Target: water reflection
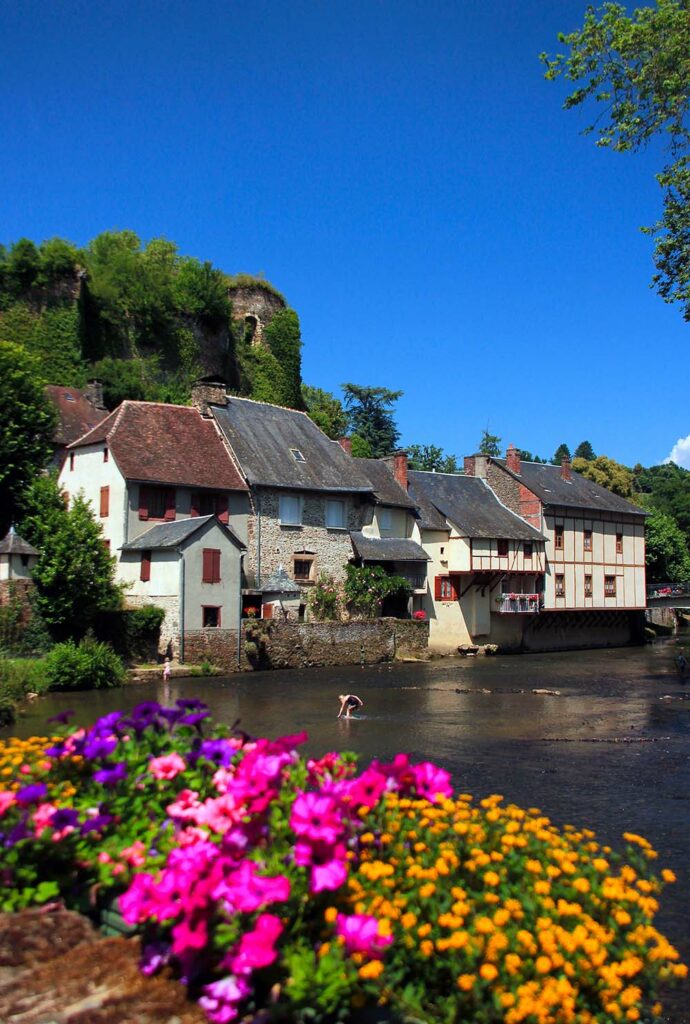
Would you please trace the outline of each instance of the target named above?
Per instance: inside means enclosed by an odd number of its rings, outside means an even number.
[[[174,701],[180,697],[198,697],[209,704],[215,718],[229,724],[239,721],[246,732],[273,736],[307,729],[307,753],[317,756],[339,747],[355,750],[364,759],[388,759],[401,749],[420,759],[432,759],[452,772],[455,785],[480,797],[495,791],[524,806],[539,806],[559,824],[569,822],[593,828],[601,839],[618,846],[622,832],[630,828],[646,836],[661,853],[660,864],[673,868],[680,882],[668,892],[658,924],[690,958],[690,815],[690,683],[682,684],[675,670],[672,645],[659,644],[647,648],[375,666],[249,674],[213,679],[172,679],[166,687],[162,680],[103,693],[54,695],[31,706],[13,731],[24,736],[45,731],[47,716],[74,706],[77,722],[86,725],[112,709],[128,709],[143,700]],[[357,692],[365,702],[362,717],[337,719],[339,693]],[[683,996],[675,998],[669,1018],[675,1024],[687,1024]],[[533,689],[558,690],[558,695],[534,694]]]

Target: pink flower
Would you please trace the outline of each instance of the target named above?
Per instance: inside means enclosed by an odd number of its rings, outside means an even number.
[[[15,802],[15,793],[8,791],[0,791],[0,816],[2,816],[8,808],[12,806]]]
[[[283,924],[277,916],[270,914],[261,914],[256,920],[254,930],[245,933],[240,940],[238,952],[232,959],[230,967],[235,974],[246,974],[255,969],[267,966],[274,962],[278,954],[274,947],[276,942],[283,930]]]
[[[56,809],[52,804],[44,803],[38,806],[32,817],[35,828],[35,835],[39,836],[45,827],[49,827]]]
[[[151,760],[148,767],[152,775],[156,778],[162,780],[171,780],[186,769],[186,763],[180,755],[174,752]]]
[[[357,778],[353,779],[348,788],[346,798],[351,805],[356,808],[364,806],[370,809],[376,805],[388,787],[388,779],[385,775],[373,768],[368,768]]]
[[[219,834],[225,833],[233,825],[238,823],[247,811],[242,803],[238,804],[233,793],[227,793],[219,797],[206,800],[199,809],[196,815],[197,824],[206,825],[213,831]]]
[[[198,798],[197,792],[189,789],[184,789],[178,795],[176,801],[166,807],[166,811],[169,816],[173,818],[177,818],[183,821],[195,821],[199,810],[202,805]]]
[[[204,995],[199,999],[199,1004],[205,1012],[209,1020],[215,1024],[227,1024],[238,1016],[237,1006],[248,995],[251,990],[249,985],[244,978],[236,978],[232,976],[228,976],[203,988]]]
[[[269,904],[286,901],[290,894],[290,882],[286,876],[265,876],[258,874],[256,864],[252,861],[244,860],[240,867],[219,884],[213,893],[213,897],[224,900],[233,911],[251,912]]]
[[[325,844],[313,844],[299,840],[295,845],[294,858],[296,865],[311,867],[311,889],[313,893],[336,890],[346,881],[347,873],[346,850],[344,844],[340,843],[333,848]]]
[[[304,836],[311,841],[317,842],[322,841],[331,845],[335,843],[343,831],[343,823],[335,800],[331,796],[300,792],[294,802],[291,813],[290,824],[297,835]]]
[[[433,802],[440,798],[451,796],[452,792],[449,773],[427,761],[411,767],[414,778],[414,784],[418,794]]]
[[[122,850],[121,855],[124,861],[134,867],[142,866],[146,862],[145,847],[142,841],[137,840],[129,847]]]
[[[360,952],[373,959],[381,959],[382,955],[386,948],[394,939],[391,935],[383,936],[378,933],[378,918],[368,915],[346,915],[338,914],[336,922],[336,933],[344,939],[346,948],[349,953]]]

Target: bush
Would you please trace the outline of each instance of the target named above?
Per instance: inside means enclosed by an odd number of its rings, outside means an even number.
[[[125,660],[132,661],[155,660],[157,654],[160,637],[160,629],[165,616],[164,610],[151,604],[138,608],[129,608],[100,614],[95,623],[95,633],[99,639],[109,644]]]
[[[47,687],[44,664],[42,661],[29,659],[0,659],[0,726],[12,724],[15,720],[17,705],[30,693],[42,693]]]
[[[411,589],[408,581],[403,577],[390,575],[380,566],[362,566],[346,565],[345,595],[353,613],[368,618],[375,618],[380,614],[382,603],[386,597],[396,594],[409,594]]]
[[[308,606],[315,619],[322,621],[338,619],[340,614],[340,596],[338,588],[332,577],[322,572],[308,596]]]
[[[106,907],[118,896],[122,916],[142,937],[142,971],[172,970],[193,981],[193,993],[211,1020],[344,1022],[356,1009],[439,1024],[455,1021],[498,1022],[636,1021],[660,1017],[656,985],[688,974],[676,951],[653,925],[658,895],[674,874],[650,870],[656,854],[641,836],[625,832],[625,856],[601,845],[589,829],[557,828],[535,808],[524,810],[493,795],[476,803],[466,794],[453,796],[447,773],[428,762],[417,764],[401,753],[389,765],[376,762],[357,775],[354,756],[331,753],[316,761],[297,756],[306,735],[250,741],[221,727],[204,739],[202,725],[209,712],[198,700],[179,700],[173,708],[144,703],[127,715],[112,712],[89,729],[71,731],[45,751],[45,739],[0,743],[4,845],[0,849],[0,911],[62,899],[69,908],[81,908],[92,893]]]
[[[125,670],[121,660],[111,647],[90,637],[86,637],[78,644],[71,640],[55,645],[45,658],[45,676],[49,690],[78,690],[103,689],[121,685],[125,676]]]

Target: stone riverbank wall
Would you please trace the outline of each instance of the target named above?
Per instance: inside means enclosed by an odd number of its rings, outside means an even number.
[[[296,623],[271,620],[250,621],[243,624],[238,667],[236,630],[210,629],[186,632],[184,640],[184,663],[198,664],[205,660],[230,671],[239,670],[317,667],[388,662],[400,657],[423,657],[427,652],[429,633],[428,622],[384,618],[351,623],[323,622]]]

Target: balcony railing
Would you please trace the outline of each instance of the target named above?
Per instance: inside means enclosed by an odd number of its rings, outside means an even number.
[[[508,593],[500,596],[497,600],[497,611],[502,614],[534,614],[539,613],[541,596],[540,594],[512,594]]]
[[[659,583],[655,584],[647,584],[647,600],[661,599],[665,599],[682,596],[687,597],[690,593],[690,584],[684,583]]]

